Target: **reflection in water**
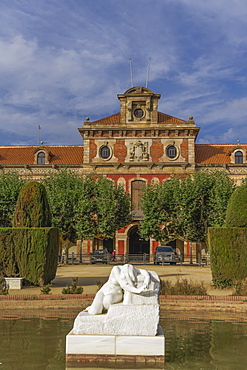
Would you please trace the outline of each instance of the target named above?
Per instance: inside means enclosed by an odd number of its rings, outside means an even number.
[[[225,316],[225,321],[220,321],[217,317],[204,319],[198,316],[193,318],[184,316],[184,313],[165,313],[161,323],[165,332],[166,342],[166,359],[165,370],[245,370],[247,365],[247,322],[237,321],[229,321],[229,317]],[[65,337],[72,327],[73,319],[66,319],[14,318],[0,318],[0,370],[61,370],[65,369]],[[75,369],[74,366],[68,365],[66,370]],[[77,365],[77,370],[86,368]]]
[[[64,369],[65,353],[65,337],[71,327],[73,320],[55,319],[51,319],[47,320],[35,318],[29,319],[18,319],[0,320],[0,361],[2,364],[0,369],[23,370],[45,370],[59,370]]]
[[[165,370],[177,370],[181,369],[186,370],[207,370],[211,369],[218,370],[244,370],[247,366],[247,322],[229,321],[226,316],[226,321],[214,319],[204,319],[198,318],[181,320],[167,319],[161,322],[165,332],[166,342],[166,361]]]

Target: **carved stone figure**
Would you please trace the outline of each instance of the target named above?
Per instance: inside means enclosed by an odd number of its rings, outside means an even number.
[[[143,146],[143,160],[148,160],[149,159],[148,148],[148,142],[145,142]]]
[[[149,272],[145,270],[136,268],[130,264],[126,264],[122,266],[114,266],[111,272],[108,280],[101,288],[97,293],[91,306],[90,306],[85,310],[90,314],[100,314],[104,311],[109,309],[110,305],[121,302],[123,299],[123,290],[124,292],[124,304],[128,304],[130,300],[130,296],[129,293],[134,293],[138,294],[144,291],[146,291],[150,288],[151,276]]]
[[[150,120],[151,118],[151,102],[149,99],[146,103],[146,116],[147,120]]]
[[[127,108],[128,112],[127,118],[130,122],[132,119],[132,103],[130,100],[127,104]]]
[[[145,161],[149,160],[148,147],[148,142],[142,143],[139,139],[135,144],[132,142],[130,143],[129,150],[129,160],[132,161]]]
[[[135,159],[135,150],[133,142],[131,142],[129,148],[129,160],[132,161]]]

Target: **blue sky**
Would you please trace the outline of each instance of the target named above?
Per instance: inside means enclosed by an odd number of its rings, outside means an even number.
[[[130,87],[129,59],[132,58],[134,86],[145,85],[148,59],[151,58],[149,81],[148,87],[155,93],[160,93],[159,111],[187,120],[191,114],[201,130],[196,143],[236,143],[239,139],[243,144],[247,142],[247,0],[46,0],[0,0],[0,145],[9,145],[38,144],[38,125],[41,125],[40,138],[46,144],[81,144],[82,140],[77,128],[82,126],[85,117],[90,117],[91,121],[119,112],[119,102],[116,94],[123,93]]]

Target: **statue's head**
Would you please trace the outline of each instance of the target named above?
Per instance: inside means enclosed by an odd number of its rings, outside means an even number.
[[[137,271],[135,267],[129,264],[126,264],[122,266],[121,271],[121,279],[125,280],[129,285],[135,285],[137,281]]]

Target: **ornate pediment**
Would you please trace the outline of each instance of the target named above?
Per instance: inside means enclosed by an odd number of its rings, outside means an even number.
[[[139,86],[135,87],[133,87],[127,90],[124,94],[124,95],[133,94],[153,94],[153,92],[149,89],[145,87]]]

